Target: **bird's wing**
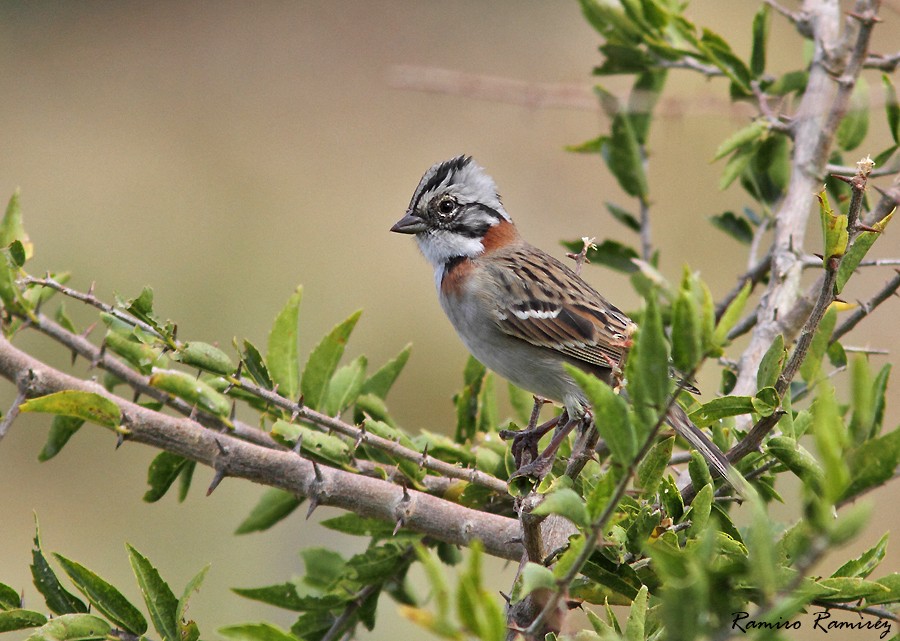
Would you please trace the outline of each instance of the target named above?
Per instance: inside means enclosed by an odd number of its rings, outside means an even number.
[[[555,350],[586,365],[608,369],[618,368],[627,352],[635,325],[625,314],[607,301],[580,277],[558,260],[530,246],[525,246],[501,257],[494,257],[494,276],[504,285],[496,317],[496,324],[506,333],[535,345]]]

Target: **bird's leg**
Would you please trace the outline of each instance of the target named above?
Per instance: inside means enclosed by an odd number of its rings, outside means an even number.
[[[511,449],[517,468],[526,465],[538,457],[538,444],[541,438],[560,423],[566,412],[540,425],[531,425],[525,429],[516,431],[510,430],[502,430],[498,433],[503,440],[512,439]]]
[[[543,478],[551,468],[556,457],[556,453],[563,442],[574,428],[579,425],[591,424],[590,413],[577,418],[569,419],[566,411],[560,417],[559,425],[550,443],[544,451],[530,462],[519,466],[513,477],[526,476],[533,476],[539,478]],[[563,416],[568,420],[562,423]]]
[[[578,477],[584,467],[587,463],[594,455],[594,449],[599,439],[599,434],[596,428],[592,417],[588,413],[582,420],[579,431],[579,435],[573,447],[572,452],[566,469],[565,474],[574,480]]]

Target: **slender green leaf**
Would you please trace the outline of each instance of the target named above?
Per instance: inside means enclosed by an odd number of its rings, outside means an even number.
[[[88,641],[108,639],[112,628],[108,622],[91,614],[80,613],[63,615],[50,620],[38,630],[28,637],[28,641]]]
[[[554,590],[556,587],[556,582],[552,571],[548,568],[536,563],[529,562],[524,567],[521,574],[521,586],[519,595],[523,598],[537,590]]]
[[[574,490],[567,488],[562,488],[546,495],[541,503],[533,509],[532,513],[539,516],[554,514],[561,515],[579,527],[585,528],[589,526],[590,520],[584,501]]]
[[[610,138],[603,146],[602,154],[611,172],[616,178],[620,186],[627,194],[644,200],[648,198],[649,192],[648,185],[643,165],[642,154],[639,141],[629,114],[620,112],[613,119]]]
[[[813,424],[816,445],[824,471],[823,498],[830,503],[835,502],[844,492],[850,484],[851,478],[844,452],[848,439],[847,431],[840,414],[832,385],[827,381],[819,384],[819,394],[812,406]]]
[[[860,232],[841,261],[838,271],[835,287],[835,293],[840,293],[845,285],[876,240],[880,237],[893,216],[895,211],[891,211],[886,217],[872,225],[872,231],[866,230]]]
[[[627,641],[644,641],[645,637],[645,626],[648,604],[648,591],[647,586],[642,586],[637,595],[632,603],[629,613],[624,632],[624,639]]]
[[[885,91],[885,109],[890,133],[895,143],[900,144],[900,103],[898,103],[897,93],[889,74],[882,74],[882,81]]]
[[[768,130],[768,125],[764,119],[756,119],[751,124],[746,126],[734,133],[721,143],[717,149],[713,160],[719,160],[739,149],[759,140]]]
[[[47,440],[38,456],[38,460],[42,462],[49,460],[59,453],[71,437],[77,432],[84,423],[84,419],[70,416],[56,415],[52,420]]]
[[[896,603],[900,598],[900,572],[896,572],[877,579],[877,583],[887,589],[887,592],[876,596],[867,597],[866,601],[869,605],[873,605],[883,603]]]
[[[183,457],[169,452],[163,451],[154,458],[149,467],[147,482],[150,487],[143,496],[144,501],[150,503],[160,500],[168,491],[189,461]]]
[[[706,427],[724,418],[751,413],[753,409],[753,398],[748,396],[726,396],[713,399],[691,412],[690,419],[699,427]]]
[[[236,641],[299,641],[297,637],[292,634],[288,633],[273,625],[268,623],[246,623],[244,624],[234,625],[223,627],[218,629],[219,634],[229,639]]]
[[[139,341],[131,331],[124,332],[113,329],[109,329],[106,334],[104,342],[108,350],[122,357],[142,374],[149,374],[161,355],[161,348],[145,344]]]
[[[344,352],[347,341],[359,318],[361,311],[357,311],[332,329],[330,333],[322,339],[309,356],[303,371],[300,388],[306,405],[314,409],[318,409],[324,398],[328,385]]]
[[[178,601],[171,589],[148,559],[138,552],[133,546],[126,544],[130,562],[149,613],[155,628],[160,635],[163,641],[181,641],[179,621],[177,617]]]
[[[266,362],[270,374],[282,395],[292,399],[296,398],[300,387],[299,372],[298,337],[299,309],[302,296],[302,287],[298,287],[288,300],[284,307],[276,318],[269,335]]]
[[[298,612],[306,610],[313,600],[300,596],[297,591],[297,586],[293,583],[288,582],[283,584],[268,586],[260,588],[232,588],[233,592],[243,597],[285,609]]]
[[[181,349],[173,353],[174,359],[188,366],[216,374],[226,376],[234,373],[236,368],[230,356],[217,347],[208,343],[197,341],[191,341],[184,344]]]
[[[354,403],[360,392],[365,379],[367,360],[365,356],[359,356],[346,366],[337,369],[329,382],[325,395],[321,403],[321,411],[330,416],[338,416],[345,410]]]
[[[786,436],[774,436],[766,444],[766,451],[800,478],[816,493],[820,492],[824,478],[824,471],[814,456],[794,439]]]
[[[824,355],[825,355],[830,339],[835,327],[837,318],[837,310],[833,304],[825,314],[820,322],[809,348],[807,355],[800,368],[800,374],[804,381],[808,383],[814,381],[819,373]]]
[[[17,608],[0,611],[0,633],[31,628],[44,625],[47,621],[47,617],[41,613],[24,609]]]
[[[531,415],[534,404],[534,398],[532,394],[518,387],[511,383],[508,383],[508,395],[517,421],[523,425],[527,425]]]
[[[767,387],[771,387],[775,385],[783,369],[786,360],[787,354],[784,343],[784,338],[782,334],[778,334],[773,340],[767,351],[762,358],[757,374],[757,385],[759,389]]]
[[[389,391],[406,364],[409,358],[411,350],[411,344],[407,344],[399,354],[393,359],[389,361],[367,379],[360,390],[360,394],[372,394],[382,399],[386,398]]]
[[[210,384],[203,380],[181,371],[160,369],[155,371],[149,380],[150,385],[174,395],[201,410],[222,418],[229,416],[231,409],[231,404],[227,397],[214,389]]]
[[[74,613],[84,613],[88,611],[87,606],[77,597],[66,590],[60,583],[56,574],[46,559],[42,551],[38,522],[35,516],[35,531],[34,544],[32,550],[32,563],[30,567],[34,585],[43,597],[50,611],[58,615]]]
[[[97,393],[72,390],[65,390],[25,401],[20,406],[20,410],[24,412],[44,412],[59,415],[70,416],[90,421],[103,426],[113,428],[118,427],[121,421],[121,414],[118,406],[111,400]]]
[[[722,314],[715,328],[712,338],[714,345],[722,347],[726,344],[729,331],[735,326],[740,319],[750,294],[752,287],[750,282],[746,282],[736,297],[731,301]]]
[[[672,306],[672,328],[671,332],[672,352],[672,361],[676,369],[683,372],[691,372],[703,356],[702,320],[698,303],[692,291],[682,286]],[[690,276],[686,269],[685,280],[689,280]]]
[[[247,371],[256,383],[262,387],[271,390],[274,386],[271,376],[265,363],[259,351],[253,344],[246,340],[243,343],[244,348],[241,354],[242,361]]]
[[[726,211],[721,214],[709,217],[710,222],[717,228],[743,244],[750,244],[753,239],[753,230],[749,222],[745,219],[734,214],[734,212]]]
[[[752,44],[750,60],[750,70],[753,77],[758,78],[764,73],[766,64],[766,50],[769,32],[769,4],[762,4],[757,12],[754,16],[752,26]]]
[[[637,217],[625,209],[611,202],[606,201],[605,206],[614,219],[619,222],[632,231],[639,233],[641,228],[640,222],[638,221]]]
[[[640,327],[635,334],[634,343],[631,354],[626,363],[626,373],[628,381],[628,390],[635,408],[648,428],[655,423],[657,411],[664,406],[669,392],[668,351],[659,310],[654,297],[649,296]]]
[[[209,563],[197,573],[186,585],[178,601],[176,613],[176,619],[179,623],[179,625],[183,626],[189,600],[194,592],[198,591],[210,567]]]
[[[881,485],[893,477],[895,471],[900,463],[900,427],[883,436],[869,440],[846,453],[846,462],[850,472],[850,482],[842,494],[841,499],[844,500],[856,496],[869,489]]]
[[[19,592],[10,586],[0,583],[0,611],[19,609],[22,604],[22,598]]]
[[[835,214],[828,201],[824,190],[817,195],[819,203],[820,216],[824,238],[824,245],[823,260],[826,265],[830,258],[843,256],[847,248],[848,240],[847,218],[846,214]]]
[[[655,444],[639,464],[636,476],[636,484],[648,492],[653,492],[659,484],[671,457],[675,441],[674,437],[670,437]]]
[[[867,578],[878,566],[886,555],[888,538],[888,533],[885,533],[877,543],[857,557],[846,562],[831,575],[833,577],[844,577]]]
[[[244,534],[267,530],[291,514],[298,507],[302,504],[303,500],[292,494],[276,488],[267,488],[256,505],[242,523],[236,528],[235,534]]]
[[[20,193],[17,188],[9,200],[3,219],[0,222],[0,247],[7,247],[15,241],[19,241],[22,245],[24,251],[25,259],[30,259],[33,255],[34,247],[25,231],[22,219],[22,215],[20,201]]]
[[[863,141],[868,131],[870,110],[868,84],[864,76],[860,75],[856,80],[856,84],[850,98],[847,112],[837,129],[835,140],[839,147],[846,151],[850,151],[858,147]]]
[[[54,552],[55,557],[74,584],[88,599],[99,612],[120,627],[136,635],[143,635],[147,629],[147,623],[140,611],[125,598],[116,588],[82,565]]]

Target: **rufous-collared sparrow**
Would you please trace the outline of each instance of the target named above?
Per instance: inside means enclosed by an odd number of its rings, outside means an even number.
[[[625,358],[635,324],[565,264],[523,240],[502,204],[495,183],[471,157],[461,156],[433,165],[422,178],[403,217],[390,230],[414,235],[423,254],[433,266],[440,304],[467,348],[479,361],[519,387],[544,398],[563,403],[570,417],[581,417],[589,403],[584,393],[562,365],[567,362],[594,374],[608,383],[614,383],[614,372]],[[723,454],[688,418],[681,408],[675,404],[666,420],[724,477],[729,466]]]

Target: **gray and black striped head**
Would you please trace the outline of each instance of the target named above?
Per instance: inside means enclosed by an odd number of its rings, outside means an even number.
[[[512,222],[502,205],[494,180],[469,156],[459,156],[450,160],[433,165],[423,176],[411,200],[405,216],[391,228],[392,232],[415,234],[421,250],[433,265],[439,266],[454,258],[475,256],[483,252],[482,239],[488,230],[503,221]]]

